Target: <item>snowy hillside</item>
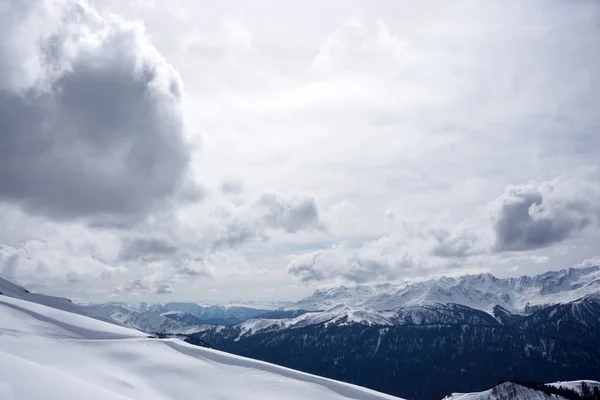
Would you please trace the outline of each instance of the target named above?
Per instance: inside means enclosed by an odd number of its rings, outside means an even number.
[[[546,384],[549,386],[552,386],[557,388],[562,387],[568,389],[573,390],[580,394],[582,393],[582,384],[585,384],[592,388],[596,388],[596,387],[600,388],[600,382],[593,380],[576,380],[574,381],[560,381]]]
[[[511,382],[507,382],[496,386],[492,389],[480,392],[468,393],[455,393],[444,398],[444,400],[506,400],[510,399],[529,400],[565,400],[567,394],[562,395],[554,393],[545,393],[541,390],[538,390]],[[556,388],[562,388],[570,390],[580,395],[582,394],[582,384],[586,385],[592,390],[596,387],[600,387],[600,382],[589,380],[578,380],[574,381],[567,381],[545,384],[545,386]]]
[[[348,399],[363,400],[394,399],[389,396],[355,386],[212,350],[193,346],[175,339],[162,340],[149,338],[141,332],[44,305],[45,298],[38,295],[34,297],[38,304],[25,300],[29,293],[21,293],[18,287],[7,286],[4,281],[2,289],[16,291],[21,299],[0,295],[0,396],[1,400],[66,399],[198,399],[310,399],[337,400]],[[54,298],[47,298],[50,304],[65,305]]]
[[[571,268],[558,271],[551,271],[532,277],[524,276],[516,278],[499,279],[490,274],[467,275],[457,278],[443,278],[410,284],[400,284],[360,285],[352,287],[341,286],[329,289],[315,291],[313,295],[297,302],[285,305],[284,309],[301,309],[310,311],[327,310],[340,304],[378,311],[431,303],[455,303],[490,312],[498,305],[511,312],[533,312],[536,306],[569,302],[588,295],[600,292],[600,265],[584,268]]]
[[[0,278],[0,295],[2,295],[35,303],[47,305],[51,307],[79,314],[86,314],[85,309],[73,303],[68,299],[61,297],[47,296],[47,295],[32,293],[22,287],[16,285],[4,279]]]
[[[566,400],[566,398],[552,394],[547,394],[536,390],[512,383],[504,383],[486,391],[471,393],[456,393],[443,399],[446,400],[503,400],[508,399],[531,400]]]

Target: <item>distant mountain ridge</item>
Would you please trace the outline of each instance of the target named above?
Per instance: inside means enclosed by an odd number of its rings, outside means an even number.
[[[270,310],[260,309],[238,306],[200,305],[195,303],[173,302],[164,304],[151,304],[142,303],[135,305],[118,302],[111,302],[102,304],[88,304],[82,307],[88,310],[89,315],[112,319],[126,325],[146,332],[166,334],[171,333],[183,333],[197,331],[209,328],[213,325],[233,325],[254,317],[270,312]]]
[[[572,301],[587,295],[600,292],[600,264],[583,268],[570,268],[557,271],[551,271],[531,277],[525,276],[514,278],[498,278],[490,274],[467,275],[456,278],[444,277],[411,284],[398,284],[388,283],[373,285],[342,286],[317,290],[310,296],[297,302],[285,304],[282,309],[299,309],[311,311],[329,309],[340,304],[379,311],[414,305],[430,303],[453,303],[491,312],[495,306],[500,306],[511,312],[524,313],[534,311],[535,307]]]

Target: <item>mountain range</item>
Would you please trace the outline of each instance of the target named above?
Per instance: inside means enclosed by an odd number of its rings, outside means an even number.
[[[499,319],[516,318],[533,313],[550,305],[569,302],[600,293],[600,266],[591,266],[586,268],[571,268],[558,271],[550,271],[536,276],[499,279],[490,274],[467,275],[457,278],[442,277],[438,279],[408,284],[387,283],[372,285],[343,286],[317,290],[310,296],[297,302],[279,303],[257,303],[261,308],[251,305],[215,305],[196,303],[175,302],[149,305],[145,303],[134,305],[114,302],[82,305],[90,313],[100,318],[111,319],[144,331],[158,333],[187,333],[210,329],[212,325],[230,326],[238,324],[243,331],[280,327],[299,327],[327,321],[334,322],[343,320],[349,323],[359,323],[375,325],[397,325],[400,320],[420,323],[419,318],[427,318],[428,311],[440,304],[456,304],[483,311]]]
[[[500,306],[512,312],[530,312],[537,307],[576,300],[587,295],[600,292],[600,265],[583,268],[573,268],[547,272],[531,277],[527,276],[500,279],[490,274],[467,275],[457,278],[442,277],[442,278],[407,284],[399,284],[387,283],[375,285],[359,285],[351,287],[342,286],[314,291],[313,295],[297,302],[284,305],[283,309],[300,309],[311,311],[328,309],[340,304],[378,311],[428,303],[454,303],[490,312],[496,306]]]
[[[392,283],[338,287],[318,290],[305,299],[263,309],[237,305],[222,306],[197,303],[140,304],[135,306],[122,303],[76,305],[65,299],[49,298],[53,302],[74,312],[159,335],[178,335],[191,343],[208,343],[212,348],[363,386],[393,395],[414,399],[439,399],[451,392],[479,393],[509,378],[540,382],[566,381],[584,378],[600,380],[600,265],[546,272],[537,276],[499,279],[489,274],[468,275],[457,278],[443,278],[408,284]],[[22,299],[38,302],[40,295],[18,292]]]

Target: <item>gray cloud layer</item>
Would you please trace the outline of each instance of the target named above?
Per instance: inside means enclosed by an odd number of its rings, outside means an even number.
[[[425,221],[420,229],[413,227],[403,234],[392,237],[385,236],[375,241],[364,244],[356,248],[337,247],[296,256],[288,263],[287,272],[302,283],[342,280],[358,283],[382,280],[389,280],[440,272],[452,268],[479,267],[482,260],[489,260],[507,251],[524,252],[550,246],[578,236],[586,228],[600,222],[600,186],[596,171],[588,171],[567,179],[507,186],[502,195],[487,204],[487,211],[491,220],[483,220],[478,224],[472,222],[452,229],[429,228]],[[547,258],[533,256],[533,259],[547,262]],[[493,244],[486,241],[490,234]]]
[[[322,230],[323,226],[319,215],[319,211],[314,194],[303,192],[295,192],[287,194],[271,191],[257,197],[247,204],[236,209],[227,219],[213,244],[215,249],[228,248],[234,248],[252,240],[266,238],[269,230],[282,230],[289,233],[294,233],[304,230]]]
[[[364,245],[356,249],[341,248],[337,247],[297,256],[287,265],[287,272],[303,283],[335,280],[339,279],[359,283],[381,280],[392,280],[397,279],[401,276],[411,276],[420,268],[424,267],[415,256],[402,247],[400,243],[388,237],[383,237],[378,240]]]
[[[597,221],[600,214],[600,192],[599,188],[582,183],[575,185],[562,184],[559,180],[540,184],[531,183],[523,185],[507,187],[503,195],[490,203],[496,240],[494,247],[496,251],[521,251],[545,247],[565,240],[578,234],[584,229]]]
[[[140,260],[145,260],[145,261],[163,258],[164,257],[171,257],[177,252],[178,247],[171,243],[169,240],[155,237],[140,237],[125,242],[122,247],[119,256],[119,260],[124,262]]]
[[[160,204],[178,191],[186,172],[189,156],[183,137],[184,124],[181,111],[182,85],[177,74],[148,42],[142,25],[113,18],[105,21],[83,2],[54,0],[12,1],[0,11],[0,200],[18,203],[29,210],[57,218],[67,218],[94,215],[138,215]]]

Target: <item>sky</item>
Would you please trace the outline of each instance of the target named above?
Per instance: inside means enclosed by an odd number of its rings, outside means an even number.
[[[600,3],[592,0],[412,1],[171,0],[0,0],[0,275],[32,290],[92,302],[290,300],[304,297],[319,287],[389,281],[408,281],[485,272],[501,277],[525,275],[600,262],[600,16]]]

